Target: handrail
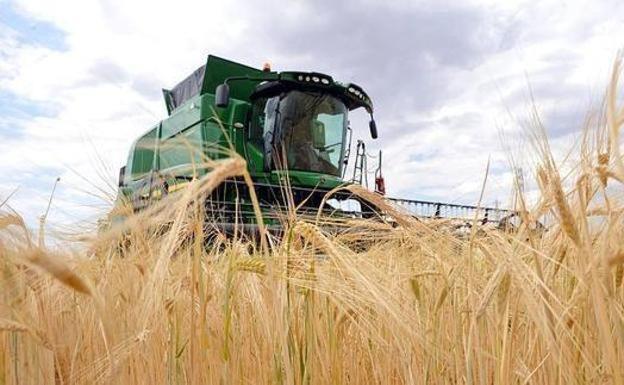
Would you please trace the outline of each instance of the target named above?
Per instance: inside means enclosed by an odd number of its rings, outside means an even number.
[[[509,216],[513,216],[516,212],[512,210],[483,206],[478,206],[462,204],[448,203],[420,200],[416,200],[397,198],[385,198],[405,209],[412,214],[418,217],[443,218],[460,219],[472,219],[477,214],[483,213],[483,216],[476,216],[485,222],[498,222],[504,218]]]

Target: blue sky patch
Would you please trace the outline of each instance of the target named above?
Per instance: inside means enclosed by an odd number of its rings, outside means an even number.
[[[17,39],[20,43],[30,45],[40,45],[58,51],[62,51],[67,50],[66,35],[63,31],[52,24],[47,22],[34,19],[25,15],[16,7],[12,1],[0,1],[0,25],[10,28],[17,33]]]
[[[10,92],[0,89],[0,138],[11,138],[13,139],[21,137],[21,126],[19,122],[28,121],[36,117],[52,117],[56,115],[57,109],[54,105],[41,102],[36,102],[22,98]]]
[[[35,117],[51,117],[56,115],[58,107],[51,103],[37,102],[20,97],[6,90],[0,90],[0,119],[3,117],[9,116],[20,119],[29,119]]]

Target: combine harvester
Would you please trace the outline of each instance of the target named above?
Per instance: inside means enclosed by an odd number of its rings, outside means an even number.
[[[343,84],[324,74],[312,72],[272,72],[267,64],[260,70],[214,56],[208,56],[207,62],[171,90],[162,90],[169,117],[155,125],[132,144],[126,166],[120,169],[118,201],[130,202],[134,211],[138,211],[209,172],[208,168],[196,167],[206,159],[216,160],[229,157],[224,148],[232,149],[245,159],[264,218],[269,227],[280,228],[280,215],[289,205],[298,207],[297,214],[301,216],[316,214],[320,206],[327,216],[347,218],[371,218],[379,215],[373,204],[344,190],[336,192],[325,204],[324,198],[328,192],[340,186],[356,183],[367,185],[366,147],[363,141],[358,139],[352,178],[345,177],[350,156],[352,132],[348,117],[349,111],[363,107],[370,116],[370,134],[373,139],[377,138],[372,101],[362,88],[354,84]],[[224,181],[206,200],[207,223],[227,233],[238,227],[247,232],[256,232],[257,226],[248,188],[241,178]],[[445,203],[386,198],[417,217],[474,219],[476,215],[481,222],[498,222],[512,213],[506,210]],[[385,194],[380,152],[375,177],[375,192]]]

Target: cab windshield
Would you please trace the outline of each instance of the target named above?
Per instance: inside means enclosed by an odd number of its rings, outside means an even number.
[[[279,102],[277,119],[288,168],[292,170],[309,171],[341,176],[342,156],[347,125],[347,108],[341,100],[333,96],[320,93],[298,91],[294,90],[287,93]]]

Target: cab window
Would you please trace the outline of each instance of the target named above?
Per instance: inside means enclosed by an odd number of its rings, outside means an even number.
[[[255,100],[252,107],[251,122],[250,121],[249,140],[261,148],[264,144],[265,136],[269,130],[273,128],[275,124],[275,112],[279,103],[279,96],[268,98],[262,97]]]
[[[172,137],[167,138],[161,142],[159,152],[159,168],[162,170],[183,165],[188,165],[188,173],[192,172],[202,161],[202,144],[201,125],[198,124]]]
[[[152,169],[154,158],[156,143],[156,127],[142,137],[136,142],[132,156],[130,177],[132,181],[140,179],[149,173]]]
[[[266,113],[265,110],[267,100],[266,96],[255,100],[252,107],[252,111],[249,134],[249,138],[251,142],[261,147],[263,143],[263,132],[265,124]]]

